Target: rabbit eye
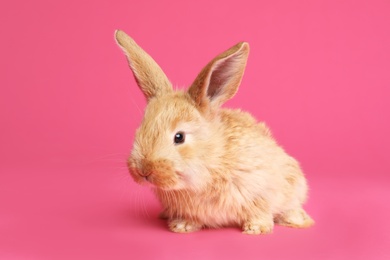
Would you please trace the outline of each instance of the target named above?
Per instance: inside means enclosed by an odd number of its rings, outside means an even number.
[[[183,132],[177,132],[174,137],[174,143],[176,144],[180,144],[184,143],[185,139],[185,133]]]

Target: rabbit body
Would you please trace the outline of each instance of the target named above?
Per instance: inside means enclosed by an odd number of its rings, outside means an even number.
[[[164,209],[162,216],[168,219],[170,230],[177,232],[191,232],[205,227],[240,226],[246,234],[265,234],[271,232],[275,223],[293,227],[310,227],[314,222],[302,208],[307,196],[307,183],[297,161],[286,153],[276,142],[267,126],[263,123],[258,123],[249,113],[238,110],[219,108],[222,104],[236,93],[243,74],[249,49],[247,43],[241,43],[219,55],[204,68],[187,91],[174,91],[160,68],[133,40],[121,31],[116,31],[117,42],[125,51],[137,82],[148,101],[143,121],[136,133],[133,149],[128,164],[133,179],[140,184],[151,184]]]

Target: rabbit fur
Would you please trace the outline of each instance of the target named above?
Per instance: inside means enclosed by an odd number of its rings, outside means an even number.
[[[307,198],[308,186],[298,162],[284,151],[273,138],[269,129],[264,123],[256,121],[249,113],[238,110],[221,108],[221,105],[234,96],[237,91],[244,73],[249,52],[249,45],[245,42],[239,43],[217,56],[204,67],[188,90],[174,91],[172,85],[158,64],[123,31],[117,30],[115,34],[116,41],[126,55],[137,84],[147,100],[147,105],[143,120],[136,133],[132,151],[128,161],[128,168],[135,182],[152,186],[164,209],[160,216],[168,220],[169,228],[175,232],[192,232],[205,227],[214,228],[229,226],[240,226],[245,234],[266,234],[272,232],[274,223],[291,227],[303,228],[311,226],[315,223],[302,207]],[[186,138],[182,143],[175,143],[175,135]]]

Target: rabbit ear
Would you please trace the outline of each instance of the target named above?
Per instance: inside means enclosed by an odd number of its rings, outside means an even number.
[[[118,44],[126,54],[130,67],[133,72],[134,76],[139,87],[147,99],[148,101],[152,98],[172,91],[172,86],[165,74],[156,62],[140,47],[136,43],[136,42],[125,33],[123,31],[117,30],[115,33],[115,37]]]
[[[216,57],[202,70],[188,90],[189,94],[195,102],[200,108],[205,108],[211,105],[212,107],[219,106],[234,96],[237,91],[245,70],[247,59],[249,52],[249,44],[245,42],[241,42]]]

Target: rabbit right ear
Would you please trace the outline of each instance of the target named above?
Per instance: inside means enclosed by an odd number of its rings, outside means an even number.
[[[133,72],[134,76],[139,87],[147,99],[148,101],[152,98],[172,91],[172,85],[168,79],[165,74],[159,66],[141,47],[136,44],[136,42],[125,33],[123,31],[117,30],[115,33],[115,37],[118,44],[126,54],[130,67]]]

